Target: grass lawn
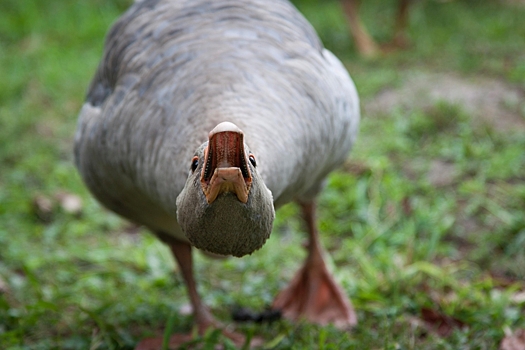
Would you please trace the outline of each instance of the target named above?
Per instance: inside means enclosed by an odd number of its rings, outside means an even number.
[[[355,81],[361,97],[363,116],[360,137],[346,165],[331,175],[319,201],[319,223],[332,270],[353,302],[361,322],[351,333],[304,323],[238,324],[239,331],[264,338],[268,349],[495,349],[514,332],[525,328],[525,18],[525,2],[516,0],[418,1],[411,7],[408,33],[410,48],[373,59],[362,59],[357,55],[338,1],[296,0],[296,4],[317,29],[325,45],[344,61]],[[101,54],[104,37],[110,25],[130,5],[128,0],[1,0],[0,5],[0,349],[131,349],[143,337],[161,335],[168,324],[174,332],[190,332],[193,318],[184,311],[188,303],[184,285],[167,247],[142,228],[129,224],[101,207],[85,189],[72,163],[72,147],[77,115]],[[231,323],[231,310],[239,305],[261,311],[290,279],[305,255],[301,245],[305,237],[296,206],[288,205],[279,210],[274,232],[264,248],[248,257],[214,261],[196,253],[196,273],[204,300],[224,323]],[[378,42],[387,42],[391,35],[396,1],[370,0],[362,5],[362,19]],[[219,344],[234,348],[215,331],[195,341],[207,350]]]

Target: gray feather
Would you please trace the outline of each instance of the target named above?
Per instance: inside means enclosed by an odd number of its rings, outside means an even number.
[[[345,69],[335,56],[323,48],[313,28],[287,0],[179,0],[145,0],[136,3],[114,24],[106,40],[104,55],[90,87],[85,105],[80,113],[75,143],[76,164],[89,189],[102,204],[124,217],[180,239],[187,240],[176,220],[176,200],[187,180],[190,162],[196,149],[207,140],[207,134],[217,124],[224,121],[233,122],[244,131],[246,143],[257,157],[258,171],[267,188],[271,190],[276,207],[292,200],[309,200],[317,194],[326,175],[344,161],[356,136],[359,119],[359,102],[354,85]]]

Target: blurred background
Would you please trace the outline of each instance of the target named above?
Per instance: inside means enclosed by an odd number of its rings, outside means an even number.
[[[325,46],[341,58],[351,74],[360,93],[363,117],[359,141],[341,170],[332,174],[320,199],[319,212],[323,241],[330,253],[332,270],[354,303],[361,322],[351,334],[333,328],[283,322],[260,325],[239,325],[240,329],[264,337],[267,348],[284,349],[496,349],[510,349],[509,344],[525,344],[525,0],[413,0],[407,10],[401,41],[397,41],[398,0],[367,0],[359,6],[358,17],[378,50],[361,54],[350,31],[347,13],[338,0],[295,0],[295,4],[317,30]],[[131,4],[130,0],[1,0],[0,5],[0,349],[130,349],[143,337],[160,334],[169,320],[180,333],[191,328],[184,285],[167,248],[145,230],[123,221],[97,204],[84,187],[72,163],[72,145],[77,115],[101,55],[105,34],[115,19]],[[269,305],[277,291],[291,278],[304,255],[301,244],[305,237],[296,206],[288,205],[279,210],[274,232],[265,248],[244,259],[210,260],[196,253],[196,272],[205,301],[224,322],[230,322],[230,310],[239,305],[260,310]],[[217,332],[200,339],[204,347],[222,343]]]

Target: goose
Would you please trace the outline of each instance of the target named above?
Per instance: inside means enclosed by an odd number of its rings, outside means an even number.
[[[90,192],[102,205],[126,219],[145,226],[170,248],[185,282],[197,329],[201,334],[209,328],[219,328],[228,337],[237,341],[241,335],[227,330],[216,320],[199,295],[193,270],[192,247],[213,255],[241,257],[260,249],[271,234],[276,208],[291,201],[299,204],[306,223],[309,240],[305,262],[286,289],[278,294],[272,306],[286,318],[321,324],[333,324],[346,330],[357,323],[356,313],[348,297],[327,269],[316,223],[316,198],[323,187],[326,176],[344,162],[356,138],[360,116],[359,101],[355,85],[341,62],[323,46],[314,29],[288,0],[142,0],[133,4],[113,25],[107,35],[102,59],[88,89],[86,100],[79,114],[74,150],[76,167]],[[157,347],[160,339],[146,339],[137,348],[144,349]]]

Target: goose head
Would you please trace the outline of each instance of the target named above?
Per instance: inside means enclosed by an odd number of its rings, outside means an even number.
[[[275,215],[272,195],[257,170],[256,156],[252,153],[244,142],[244,134],[234,123],[224,122],[217,125],[209,134],[209,140],[198,148],[193,158],[189,160],[190,170],[185,186],[177,198],[177,220],[191,244],[198,248],[215,254],[224,255],[243,256],[261,248],[270,235]]]

